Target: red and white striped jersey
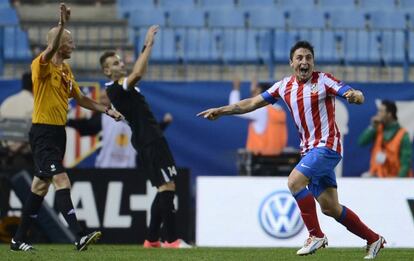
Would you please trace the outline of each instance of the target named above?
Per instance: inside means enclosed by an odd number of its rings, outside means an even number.
[[[335,121],[335,96],[339,96],[343,97],[344,93],[351,88],[343,83],[339,81],[329,74],[321,72],[313,72],[312,77],[306,83],[298,82],[294,76],[287,77],[276,83],[266,91],[262,93],[262,97],[268,102],[274,104],[279,98],[283,99],[290,111],[300,135],[301,141],[301,153],[304,155],[311,149],[315,147],[327,147],[342,154],[341,141],[340,132]]]

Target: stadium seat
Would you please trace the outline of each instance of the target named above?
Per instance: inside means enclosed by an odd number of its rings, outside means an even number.
[[[8,60],[28,60],[32,58],[31,52],[29,48],[29,42],[28,37],[26,32],[22,31],[19,27],[15,26],[6,26],[4,32],[4,47],[5,45],[4,52],[4,58]]]
[[[290,49],[293,45],[295,43],[299,40],[300,40],[300,36],[298,32],[299,31],[293,30],[286,31],[283,29],[279,30],[276,30],[274,34],[275,43],[273,47],[274,54],[274,58],[276,62],[287,63],[289,60],[289,55]]]
[[[325,21],[324,12],[323,12],[319,10],[299,9],[294,9],[290,10],[286,10],[285,13],[286,14],[288,13],[290,18],[289,21],[289,27],[292,28],[324,28],[325,26]]]
[[[138,0],[140,1],[132,0],[117,0],[118,6],[119,6],[125,9],[130,9],[147,8],[151,8],[155,7],[155,1],[153,0]]]
[[[235,6],[235,0],[199,0],[201,7],[202,5],[205,9],[214,8],[222,8],[220,7],[227,8],[234,8]]]
[[[16,12],[13,8],[5,7],[7,8],[1,8],[0,11],[0,25],[17,25],[18,23],[18,18]]]
[[[145,10],[155,8],[155,4],[154,0],[142,0],[138,1],[132,0],[118,0],[117,2],[118,12],[118,16],[121,18],[128,18],[131,14],[131,10],[140,10],[144,9]]]
[[[382,31],[381,34],[383,45],[383,53],[385,61],[389,63],[396,63],[400,64],[403,63],[404,59],[404,31],[393,30],[391,31]]]
[[[414,10],[414,2],[411,0],[399,0],[399,6],[404,10],[411,9],[409,10]]]
[[[185,52],[184,57],[185,61],[192,62],[202,62],[200,63],[218,61],[220,56],[219,49],[216,44],[217,44],[213,30],[204,28],[200,29],[190,29],[186,30],[185,43]]]
[[[159,0],[160,4],[160,6],[168,9],[169,8],[191,8],[195,6],[195,0]]]
[[[305,10],[311,10],[315,7],[314,0],[278,0],[277,3],[278,7],[285,8],[301,8]]]
[[[272,8],[276,6],[276,1],[274,0],[253,0],[255,1],[249,0],[238,0],[238,6],[241,8],[246,8],[244,9],[253,8],[261,7],[264,8]]]
[[[358,7],[367,10],[393,10],[396,6],[395,4],[395,0],[359,0],[357,8]]]
[[[256,62],[258,58],[258,52],[259,44],[256,40],[255,30],[245,29],[237,29],[233,30],[226,30],[224,36],[224,51],[223,56],[225,61],[234,62]]]
[[[342,28],[340,29],[346,28],[361,29],[365,28],[365,15],[362,11],[356,10],[344,9],[346,10],[333,10],[327,11],[330,17],[330,23],[332,28]]]
[[[249,15],[247,16],[249,17],[250,27],[254,28],[257,27],[271,27],[284,28],[285,26],[285,20],[283,16],[283,14],[279,9],[273,8],[266,8],[262,7],[264,8],[256,8],[250,9],[246,11]]]
[[[245,25],[245,19],[244,14],[240,11],[236,10],[233,8],[220,8],[218,9],[213,9],[206,11],[207,13],[208,25],[212,27],[218,26],[219,27],[244,27]]]
[[[373,11],[369,12],[371,19],[371,28],[376,29],[402,29],[406,28],[406,13],[405,13],[401,11],[384,11],[380,10],[382,11]]]
[[[10,6],[9,0],[0,0],[0,9],[5,8],[11,7]]]
[[[180,9],[176,9],[167,11],[168,14],[169,12],[169,25],[172,26],[192,26],[201,27],[205,26],[205,13],[203,10],[191,8],[182,8]]]
[[[344,9],[351,9],[355,8],[354,0],[318,0],[318,7],[322,8],[323,9],[339,9],[337,8]]]
[[[157,24],[161,26],[166,26],[165,11],[161,9],[155,9],[151,8],[152,9],[139,10],[136,9],[132,11],[131,10],[131,14],[129,18],[129,22],[130,26],[134,27],[135,26],[148,26],[153,24]]]
[[[388,37],[396,36],[398,35],[383,35],[382,31],[378,30],[372,30],[368,31],[364,30],[353,30],[349,31],[345,31],[343,35],[343,39],[345,39],[345,57],[347,61],[351,63],[370,64],[374,64],[379,65],[383,58],[387,63],[398,57],[396,53],[394,58],[393,57],[395,51],[390,49],[392,45],[396,45],[397,43],[392,44],[393,40]]]
[[[414,44],[410,44],[409,47],[409,61],[412,65],[414,62]],[[414,42],[414,32],[412,31],[410,31],[409,34],[409,42],[412,43]]]

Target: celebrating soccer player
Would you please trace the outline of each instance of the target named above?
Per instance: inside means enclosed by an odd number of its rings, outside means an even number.
[[[327,238],[319,226],[314,198],[318,201],[323,213],[334,218],[351,232],[367,241],[367,252],[365,259],[374,259],[385,243],[385,239],[366,226],[352,210],[339,204],[336,179],[334,169],[342,157],[342,149],[340,133],[335,121],[335,95],[344,98],[350,103],[361,104],[365,101],[361,91],[355,90],[326,73],[314,71],[314,50],[312,45],[305,41],[299,41],[290,49],[290,64],[294,74],[276,83],[268,90],[259,95],[228,106],[209,109],[199,113],[198,115],[213,121],[223,115],[243,114],[273,103],[281,99],[286,103],[291,113],[301,138],[301,149],[302,159],[291,172],[288,178],[288,186],[300,209],[303,220],[309,232],[309,237],[302,248],[297,251],[297,255],[307,255],[313,253],[318,249],[324,247],[328,244]]]
[[[133,147],[137,150],[139,159],[138,165],[145,171],[153,186],[157,187],[158,192],[152,203],[151,210],[151,216],[149,232],[144,243],[144,247],[149,248],[154,248],[161,247],[160,236],[160,229],[162,224],[166,231],[166,239],[162,247],[171,248],[184,248],[191,247],[182,240],[177,238],[175,219],[175,211],[173,202],[175,193],[175,178],[177,174],[174,160],[166,140],[145,99],[136,85],[140,79],[144,76],[154,41],[154,37],[158,30],[158,26],[151,26],[148,30],[143,48],[134,66],[132,73],[127,76],[124,63],[116,53],[112,51],[105,52],[100,58],[100,62],[104,73],[112,82],[106,83],[106,91],[112,103],[126,118],[132,131],[132,136],[131,140]]]

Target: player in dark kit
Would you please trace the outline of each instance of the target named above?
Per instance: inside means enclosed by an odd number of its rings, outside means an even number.
[[[107,93],[114,107],[122,113],[127,121],[132,131],[132,135],[131,140],[133,147],[137,150],[139,158],[139,166],[144,169],[153,186],[157,187],[158,192],[152,204],[149,231],[143,246],[149,248],[156,247],[161,247],[160,236],[160,229],[162,224],[166,231],[166,239],[162,246],[168,248],[184,248],[190,246],[177,237],[175,223],[175,211],[173,201],[175,194],[175,184],[174,180],[177,173],[174,160],[166,140],[145,99],[136,85],[145,73],[151,51],[154,41],[154,37],[158,30],[158,26],[151,26],[147,33],[145,42],[140,55],[135,64],[132,72],[127,78],[124,63],[116,53],[112,51],[107,51],[101,56],[100,61],[104,74],[112,81],[105,84]]]

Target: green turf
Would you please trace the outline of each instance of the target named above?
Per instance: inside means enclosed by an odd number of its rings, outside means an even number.
[[[73,245],[36,245],[38,251],[29,253],[17,252],[11,252],[7,245],[2,244],[0,247],[0,260],[31,260],[35,261],[52,260],[94,260],[98,261],[109,260],[167,260],[171,261],[182,260],[212,260],[216,261],[225,260],[307,260],[327,260],[332,261],[347,260],[363,260],[364,253],[364,249],[360,248],[329,248],[319,250],[316,254],[304,257],[299,257],[295,255],[296,249],[290,248],[204,248],[182,249],[144,249],[140,247],[132,245],[96,245],[90,246],[89,250],[82,252],[75,252]],[[414,260],[414,249],[383,249],[376,260],[394,260],[392,261]]]

